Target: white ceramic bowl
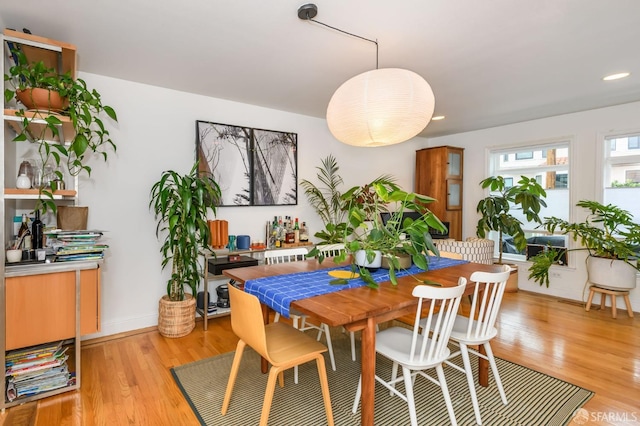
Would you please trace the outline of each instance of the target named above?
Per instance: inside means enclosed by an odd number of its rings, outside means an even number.
[[[10,250],[6,250],[6,258],[7,262],[12,263],[19,262],[22,258],[22,250],[18,249],[8,249]]]

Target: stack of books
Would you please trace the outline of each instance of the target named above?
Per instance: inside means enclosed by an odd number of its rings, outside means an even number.
[[[104,258],[104,252],[109,246],[99,242],[103,234],[102,231],[91,230],[71,231],[53,230],[45,234],[47,238],[47,246],[52,248],[56,257],[54,261],[58,262],[84,260],[99,260]]]
[[[67,363],[68,356],[65,352],[67,348],[62,348],[62,342],[58,342],[30,347],[23,349],[7,352],[5,364],[6,390],[6,399],[9,403],[16,399],[31,396],[47,391],[73,385],[75,381],[75,374],[69,373]]]

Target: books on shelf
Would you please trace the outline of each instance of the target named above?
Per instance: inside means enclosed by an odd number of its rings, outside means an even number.
[[[6,400],[11,402],[18,398],[30,396],[46,391],[64,387],[75,383],[75,375],[69,372],[67,364],[68,356],[66,352],[68,347],[63,347],[61,342],[47,344],[6,352],[5,362]]]

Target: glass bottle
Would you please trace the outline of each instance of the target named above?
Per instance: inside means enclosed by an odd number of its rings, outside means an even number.
[[[295,218],[295,223],[293,228],[294,236],[294,242],[296,243],[300,242],[300,230],[299,225],[298,218]]]
[[[39,249],[43,248],[43,224],[40,219],[40,214],[39,210],[35,210],[35,218],[33,222],[31,228],[33,249]]]
[[[308,242],[309,240],[309,235],[308,228],[306,224],[306,222],[302,222],[302,225],[300,229],[300,242]]]

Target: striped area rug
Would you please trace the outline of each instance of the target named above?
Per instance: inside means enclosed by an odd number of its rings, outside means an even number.
[[[509,425],[544,426],[563,425],[569,423],[575,411],[593,396],[593,392],[508,361],[496,359],[509,404],[503,405],[490,373],[489,388],[476,387],[484,425]],[[267,376],[260,373],[259,355],[247,347],[244,356],[227,415],[221,416],[220,411],[233,358],[233,352],[172,368],[172,373],[178,385],[203,425],[250,425],[259,423]],[[319,425],[327,424],[315,362],[299,367],[299,384],[293,384],[293,370],[285,371],[285,388],[277,386],[269,419],[269,425]],[[337,371],[331,371],[328,355],[325,354],[335,425],[360,425],[360,412],[353,415],[351,411],[359,375],[360,363],[351,361],[349,339],[336,329],[333,340]],[[440,388],[422,377],[417,377],[415,393],[419,425],[448,425],[449,420]],[[464,373],[445,367],[445,373],[458,425],[476,425]],[[378,383],[376,387],[375,425],[410,425],[407,404],[398,397],[393,397]],[[382,377],[390,377],[391,364],[385,358],[377,356],[377,373]],[[472,365],[478,365],[472,354]]]

